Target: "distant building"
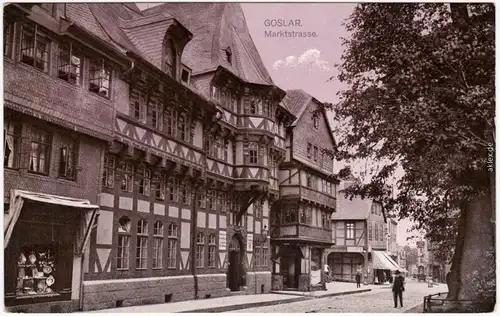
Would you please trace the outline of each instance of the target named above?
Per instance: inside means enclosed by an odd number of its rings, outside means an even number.
[[[387,251],[391,258],[396,261],[398,257],[397,236],[397,222],[392,218],[388,220],[387,227],[388,238],[387,239]]]
[[[327,261],[333,272],[334,280],[353,282],[358,271],[362,273],[364,282],[375,283],[387,280],[391,272],[402,268],[391,257],[387,251],[388,247],[387,219],[381,203],[373,199],[346,198],[344,194],[339,192],[337,196],[337,207],[336,212],[332,214],[332,234],[333,246],[327,250]],[[356,179],[352,177],[340,183],[339,190],[347,187]]]

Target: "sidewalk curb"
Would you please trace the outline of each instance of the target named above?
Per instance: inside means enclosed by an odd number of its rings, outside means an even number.
[[[305,295],[306,297],[319,298],[332,297],[346,295],[361,293],[372,291],[372,289],[364,289],[360,290],[355,290],[343,292],[331,293],[326,293],[322,295],[311,295],[307,294]]]
[[[218,313],[244,309],[256,307],[261,307],[265,306],[278,305],[286,303],[291,303],[306,300],[313,299],[311,297],[300,296],[302,297],[282,299],[270,301],[258,302],[251,302],[242,304],[234,305],[230,305],[210,308],[182,311],[176,313],[209,313],[214,312]]]

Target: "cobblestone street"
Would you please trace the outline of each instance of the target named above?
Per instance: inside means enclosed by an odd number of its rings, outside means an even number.
[[[430,289],[426,283],[418,283],[417,281],[409,280],[406,285],[406,290],[403,295],[404,308],[394,308],[391,289],[385,288],[375,289],[369,292],[342,296],[322,298],[285,304],[245,309],[232,312],[249,313],[282,313],[286,312],[303,313],[320,313],[343,312],[368,313],[402,313],[423,301],[423,296],[440,292],[446,292],[448,287],[444,284],[435,285]]]

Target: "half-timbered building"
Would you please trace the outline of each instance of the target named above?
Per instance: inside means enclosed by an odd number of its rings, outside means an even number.
[[[336,186],[338,182],[333,173],[334,151],[335,143],[331,127],[321,102],[302,90],[290,90],[283,101],[284,106],[297,117],[288,129],[286,136],[286,158],[279,166],[280,196],[279,203],[275,204],[271,219],[271,233],[273,248],[273,263],[272,268],[274,289],[297,289],[301,291],[308,291],[317,287],[325,288],[323,268],[326,263],[324,250],[331,246],[332,237],[330,223],[330,219],[336,205]]]

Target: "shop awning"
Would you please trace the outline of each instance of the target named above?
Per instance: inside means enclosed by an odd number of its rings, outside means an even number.
[[[373,269],[391,270],[392,271],[399,270],[400,268],[393,260],[389,260],[390,258],[388,254],[387,254],[383,251],[372,251]]]
[[[407,272],[407,270],[401,267],[392,259],[388,253],[384,252],[381,253],[392,263],[390,264],[393,264],[396,268],[397,266],[397,270],[399,270],[401,272]]]
[[[99,206],[91,204],[88,200],[66,197],[34,192],[19,190],[11,190],[11,199],[8,213],[4,215],[4,250],[8,245],[14,228],[18,220],[22,210],[25,199],[26,200],[42,203],[46,203],[73,208],[82,212],[82,219],[80,223],[80,228],[77,232],[77,244],[76,255],[81,255],[85,250],[88,243],[91,231],[96,225],[99,210]]]

